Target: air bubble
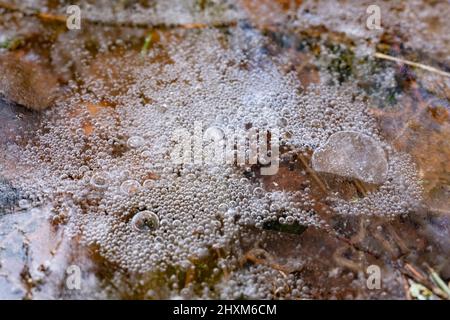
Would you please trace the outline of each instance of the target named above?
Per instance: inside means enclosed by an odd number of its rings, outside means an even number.
[[[29,209],[31,206],[31,204],[29,200],[25,199],[22,199],[18,201],[18,206],[22,209]]]
[[[151,211],[145,210],[146,211],[137,212],[139,213],[135,214],[131,221],[131,224],[136,231],[145,232],[150,232],[155,230],[158,229],[159,225],[159,219],[157,215]]]
[[[138,136],[133,136],[128,139],[127,144],[130,148],[138,148],[144,145],[145,144],[145,140],[142,137]]]
[[[172,222],[173,227],[177,228],[181,227],[182,224],[180,220],[177,219],[173,221],[173,224]]]
[[[93,173],[95,174],[91,177],[90,182],[91,184],[94,188],[103,189],[107,188],[108,184],[108,180],[107,176],[103,173]]]
[[[146,158],[150,158],[152,154],[149,150],[146,150],[142,152],[141,155],[142,157]]]
[[[280,127],[286,127],[288,123],[288,120],[286,118],[282,117],[283,118],[279,118],[277,121],[277,125]]]
[[[256,187],[253,191],[254,195],[257,197],[262,197],[264,195],[264,191],[263,188],[259,187]]]
[[[221,203],[218,207],[219,211],[222,212],[226,212],[228,209],[228,205],[224,203]]]
[[[138,181],[134,180],[126,180],[121,184],[120,189],[123,193],[127,195],[131,195],[139,191],[139,190],[141,186]]]
[[[143,187],[146,189],[150,189],[154,187],[155,185],[155,181],[150,179],[146,180],[143,183]]]

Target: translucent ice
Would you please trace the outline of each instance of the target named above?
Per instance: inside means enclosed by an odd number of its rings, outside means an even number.
[[[4,181],[1,177],[0,179],[0,215],[7,209],[12,207],[17,201],[18,196],[16,190],[6,181]]]
[[[386,178],[388,169],[388,165],[385,153],[380,144],[371,137],[361,133],[350,131],[342,131],[331,135],[327,142],[321,147],[315,150],[312,159],[312,164],[315,171],[330,173],[350,178],[355,178],[368,183],[381,184]]]

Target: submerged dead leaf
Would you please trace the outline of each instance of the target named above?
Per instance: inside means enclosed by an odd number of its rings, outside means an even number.
[[[5,54],[0,57],[0,68],[2,71],[0,74],[0,92],[7,100],[24,106],[30,109],[38,111],[43,110],[51,106],[58,92],[58,83],[56,78],[51,71],[37,63],[25,59],[16,54]]]
[[[239,3],[241,7],[246,13],[249,17],[252,22],[258,25],[264,25],[284,22],[288,17],[288,12],[294,12],[302,5],[302,0],[295,0],[291,1],[287,0],[266,1],[240,0]]]
[[[384,133],[397,149],[407,152],[412,155],[419,167],[421,176],[423,180],[423,186],[428,197],[433,199],[436,195],[436,191],[445,191],[445,187],[450,184],[450,165],[448,161],[450,154],[450,119],[448,115],[449,105],[442,100],[422,96],[419,91],[414,89],[406,93],[399,102],[401,104],[392,110],[372,110],[379,121],[382,129]]]

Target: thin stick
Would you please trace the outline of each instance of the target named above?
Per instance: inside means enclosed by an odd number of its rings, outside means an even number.
[[[302,154],[298,154],[299,158],[307,171],[313,178],[317,183],[323,192],[326,193],[328,191],[325,185],[322,181],[317,175],[314,171],[309,165],[308,162]]]
[[[367,192],[363,185],[357,180],[353,180],[354,184],[360,193],[365,197],[367,196]]]
[[[189,284],[190,283],[194,281],[195,275],[194,268],[188,268],[187,272],[186,273],[184,287],[187,287]]]
[[[411,293],[410,295],[409,288],[410,290],[406,276],[403,274],[401,274],[401,277],[403,281],[403,285],[405,293],[406,299],[408,300],[412,300]]]
[[[430,208],[430,211],[435,212],[442,214],[450,215],[450,210],[443,209],[437,208],[432,208],[434,207]]]
[[[405,268],[413,274],[416,279],[415,280],[419,282],[423,282],[426,281],[426,278],[418,271],[411,265],[408,263],[406,263],[405,266]]]
[[[445,299],[449,299],[448,295],[443,290],[436,286],[434,282],[431,281],[426,277],[419,271],[407,262],[405,265],[405,270],[409,272],[411,274],[405,274],[408,276],[414,279],[414,281],[421,284],[426,287],[436,295],[440,297]]]
[[[403,240],[398,234],[392,226],[392,225],[387,224],[386,227],[390,233],[394,238],[398,247],[399,247],[402,252],[402,254],[406,254],[406,253],[410,252],[410,250]]]
[[[432,72],[436,73],[443,76],[450,77],[450,73],[443,71],[433,67],[403,59],[402,59],[377,52],[373,55],[378,58],[397,62],[423,69]]]

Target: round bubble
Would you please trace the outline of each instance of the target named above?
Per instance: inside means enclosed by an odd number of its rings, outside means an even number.
[[[107,187],[108,183],[108,179],[106,174],[97,172],[99,173],[94,173],[90,180],[91,185],[96,188],[103,189]]]
[[[141,186],[138,181],[134,180],[125,180],[121,185],[120,189],[124,194],[131,195],[135,193],[139,190]]]
[[[151,211],[145,210],[146,211],[137,212],[139,213],[135,214],[131,221],[131,224],[133,228],[137,231],[142,232],[148,232],[156,230],[159,226],[159,219],[157,215]]]
[[[144,145],[145,141],[142,137],[138,136],[133,136],[128,139],[127,144],[130,148],[138,148]]]

